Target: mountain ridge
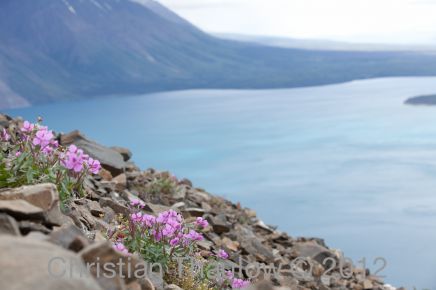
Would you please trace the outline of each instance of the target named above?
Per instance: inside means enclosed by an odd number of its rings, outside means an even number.
[[[240,89],[281,88],[320,85],[368,78],[390,76],[436,76],[436,56],[405,52],[357,52],[315,51],[264,46],[216,38],[202,31],[155,1],[133,0],[49,0],[43,1],[5,0],[0,3],[0,109],[36,104],[112,95],[127,95],[169,90],[207,88]]]
[[[280,36],[252,35],[244,34],[222,33],[214,33],[213,35],[219,38],[243,42],[248,42],[263,45],[277,47],[310,50],[346,51],[370,51],[377,52],[375,51],[408,52],[421,52],[436,53],[436,44],[401,44],[379,43],[364,43],[350,42],[322,39],[312,39],[296,38]]]

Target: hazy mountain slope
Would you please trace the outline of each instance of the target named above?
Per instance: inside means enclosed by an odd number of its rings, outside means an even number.
[[[432,55],[422,55],[407,53],[384,53],[312,51],[278,48],[223,40],[209,36],[157,3],[141,0],[142,5],[130,0],[0,0],[0,82],[9,89],[0,91],[0,99],[24,99],[33,104],[37,103],[113,94],[123,95],[162,90],[192,88],[266,88],[316,85],[362,78],[385,76],[416,75],[436,75],[436,57]],[[5,102],[0,102],[1,107],[10,106]]]
[[[420,45],[416,44],[416,45],[373,43],[356,43],[317,39],[303,39],[282,37],[270,36],[263,36],[222,33],[216,33],[215,36],[223,39],[232,40],[243,42],[250,42],[256,44],[279,47],[312,50],[318,50],[349,51],[405,51],[428,52],[436,52],[436,45]]]
[[[141,4],[155,13],[169,21],[179,24],[190,26],[192,26],[189,22],[179,16],[175,13],[165,7],[158,2],[154,0],[131,0],[129,1],[135,2]]]

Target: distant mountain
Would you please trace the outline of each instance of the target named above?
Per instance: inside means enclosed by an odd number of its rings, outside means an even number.
[[[432,94],[434,95],[427,95],[412,97],[407,99],[404,103],[410,105],[428,105],[435,106],[436,104],[436,95]]]
[[[392,52],[357,52],[313,51],[272,47],[217,38],[205,33],[156,2],[149,0],[0,0],[0,108],[100,96],[137,94],[155,91],[196,88],[274,88],[318,85],[371,77],[419,75],[436,75],[436,56],[431,54]]]
[[[345,42],[319,39],[306,39],[270,36],[251,35],[224,33],[216,33],[215,36],[223,39],[232,40],[243,42],[249,42],[263,45],[287,48],[291,48],[311,50],[323,50],[346,51],[405,51],[428,52],[436,52],[436,44],[409,45],[401,44],[366,43]]]

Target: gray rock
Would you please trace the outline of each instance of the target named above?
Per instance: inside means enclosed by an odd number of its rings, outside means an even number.
[[[309,257],[313,259],[319,263],[322,264],[326,258],[336,258],[336,255],[335,255],[326,248],[320,245],[314,241],[310,241],[306,242],[296,243],[293,249],[295,256],[300,257]]]
[[[170,207],[173,209],[177,211],[180,210],[186,206],[185,202],[178,202],[174,204]]]
[[[38,232],[44,234],[48,234],[52,231],[50,229],[43,225],[43,224],[31,221],[25,220],[23,221],[21,221],[18,223],[20,231],[23,235],[27,235],[33,232]]]
[[[65,250],[47,242],[31,239],[2,235],[0,238],[0,247],[2,251],[0,258],[0,289],[19,290],[103,290],[88,272],[84,264],[76,254]]]
[[[179,181],[179,184],[183,184],[188,186],[188,187],[192,188],[193,186],[192,182],[188,179],[187,178],[183,178],[183,179]]]
[[[366,278],[363,282],[363,289],[373,289],[374,287],[374,286],[371,280],[367,279]]]
[[[211,200],[211,196],[203,191],[197,190],[199,189],[193,189],[195,190],[190,190],[189,193],[188,199],[189,199],[197,203],[197,204],[201,204],[201,202],[207,202]]]
[[[177,186],[175,191],[172,196],[172,198],[176,201],[183,201],[186,197],[188,189],[187,189],[186,185],[181,185],[183,186]]]
[[[210,203],[205,202],[201,202],[201,208],[206,212],[210,212],[212,211],[212,207],[208,204]]]
[[[6,214],[0,214],[0,235],[7,234],[11,235],[20,236],[21,235],[19,229],[18,224],[15,219],[10,216]]]
[[[61,213],[60,208],[60,204],[59,195],[57,189],[54,184],[48,183],[43,183],[45,184],[40,184],[28,186],[24,186],[17,188],[12,189],[4,190],[0,192],[0,200],[22,200],[27,202],[43,210],[44,211],[45,219],[46,223],[59,226],[65,223],[71,223],[70,219]]]
[[[115,185],[115,190],[118,192],[123,192],[127,187],[127,179],[126,174],[122,173],[123,174],[118,175],[112,179],[112,181]]]
[[[32,231],[23,238],[36,240],[43,241],[48,241],[48,236],[42,233],[43,232],[36,231]]]
[[[261,281],[255,284],[250,286],[247,290],[276,290],[276,289],[271,282],[267,281]]]
[[[227,221],[226,215],[222,214],[217,216],[209,218],[209,221],[212,226],[215,233],[220,234],[229,232],[231,228],[231,224]]]
[[[236,227],[238,239],[240,243],[240,247],[246,252],[262,262],[270,263],[274,261],[274,256],[271,249],[267,248],[259,239],[253,232],[251,229],[239,225]]]
[[[103,208],[104,214],[103,220],[107,223],[113,222],[116,218],[116,214],[114,210],[111,208],[106,206],[106,207]]]
[[[126,163],[123,157],[120,153],[113,149],[106,147],[88,139],[84,135],[78,131],[74,131],[72,132],[61,136],[61,144],[66,146],[73,144],[80,148],[92,157],[99,160],[104,168],[111,172],[112,176],[118,175],[124,172],[124,168],[126,167]]]
[[[125,282],[119,275],[118,265],[120,264],[120,258],[123,263],[126,257],[115,251],[108,242],[102,242],[100,243],[95,243],[82,250],[80,254],[85,263],[89,265],[100,265],[100,267],[95,266],[90,269],[91,272],[97,280],[101,287],[106,290],[126,290]],[[116,271],[113,276],[101,266],[109,263],[114,263]]]
[[[40,184],[28,186],[24,186],[0,192],[0,200],[16,200],[21,199],[26,201],[37,207],[41,208],[42,210],[47,211],[51,209],[59,200],[59,196],[56,189],[55,185],[48,183]]]
[[[45,221],[48,225],[55,226],[60,226],[66,224],[73,224],[73,222],[71,218],[67,216],[62,213],[59,206],[59,201],[54,207],[47,212],[45,214]]]
[[[28,219],[35,220],[44,220],[44,213],[42,209],[33,205],[26,201],[22,200],[0,200],[0,212],[6,213],[12,216],[18,220]]]
[[[10,122],[12,119],[12,118],[6,115],[2,114],[0,114],[0,127],[8,127]]]
[[[89,209],[92,215],[96,217],[100,217],[104,215],[105,213],[105,212],[97,201],[95,201],[87,200],[87,206]]]
[[[183,289],[176,285],[172,284],[168,285],[163,289],[166,290],[183,290]]]
[[[93,263],[101,265],[99,273],[96,267],[91,268],[91,272],[97,279],[100,285],[106,290],[115,290],[126,289],[125,285],[137,281],[137,277],[135,277],[135,269],[137,269],[142,262],[133,256],[127,256],[113,249],[112,245],[108,242],[102,242],[98,243],[95,243],[87,247],[80,252],[82,259],[89,264]],[[109,263],[116,265],[115,269],[117,269],[115,275],[111,272],[105,269],[104,265]]]
[[[129,290],[142,290],[142,286],[141,285],[138,281],[135,281],[131,283],[127,285],[126,284],[126,289]]]
[[[114,146],[110,148],[121,154],[125,162],[130,160],[132,156],[132,152],[128,149],[123,147]]]
[[[187,208],[182,211],[182,212],[185,217],[202,217],[205,213],[205,211],[201,208]]]
[[[100,205],[103,207],[108,207],[112,209],[115,213],[120,214],[124,214],[122,215],[127,216],[131,213],[130,212],[129,208],[123,205],[117,201],[111,198],[101,198],[100,201]]]
[[[153,272],[150,272],[148,276],[148,280],[149,280],[156,290],[162,290],[164,289],[164,285],[165,283],[163,279],[163,276],[157,273]]]
[[[145,278],[143,279],[142,279],[138,282],[141,286],[141,290],[155,290],[155,288],[153,284],[149,279]]]
[[[156,215],[162,212],[167,211],[172,208],[170,207],[158,204],[148,203],[146,203],[144,209],[146,211]]]
[[[50,234],[49,241],[53,243],[63,247],[63,248],[71,250],[75,252],[78,252],[90,244],[88,240],[81,231],[81,230],[74,225],[70,224],[69,225],[65,225],[55,230]]]
[[[94,230],[96,227],[96,219],[89,211],[84,205],[75,205],[70,208],[70,210],[68,214],[69,216],[73,221],[76,226],[84,230]]]

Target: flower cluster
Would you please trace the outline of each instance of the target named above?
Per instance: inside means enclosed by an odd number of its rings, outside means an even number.
[[[78,148],[74,145],[70,145],[66,153],[61,155],[61,162],[64,167],[75,172],[76,173],[80,173],[87,170],[94,174],[98,174],[101,168],[101,165],[99,161],[92,158],[88,155],[84,154],[83,150]]]
[[[114,249],[127,255],[134,254],[138,254],[144,258],[147,262],[156,263],[161,263],[164,267],[172,262],[177,261],[177,258],[198,257],[200,252],[196,247],[197,243],[203,240],[204,238],[200,231],[208,227],[209,223],[206,219],[199,217],[191,222],[186,221],[181,214],[171,209],[155,215],[148,214],[142,211],[145,207],[145,203],[139,199],[134,198],[130,202],[131,212],[129,216],[123,218],[117,231],[110,233],[109,237],[114,243]],[[226,273],[222,277],[216,280],[207,280],[206,284],[210,285],[214,289],[238,289],[245,288],[250,284],[248,281],[234,277],[230,272]],[[212,261],[219,260],[225,260],[229,258],[229,254],[221,248],[205,262],[207,264]]]
[[[11,187],[44,182],[50,182],[56,184],[60,193],[62,202],[74,195],[80,195],[83,191],[83,180],[89,174],[97,174],[101,168],[100,162],[88,156],[80,149],[73,145],[67,149],[60,146],[53,131],[42,125],[39,122],[35,124],[25,121],[20,128],[1,129],[0,134],[0,167],[5,172],[0,172],[0,184],[6,186]]]
[[[250,282],[249,281],[234,277],[233,273],[231,271],[227,271],[226,274],[226,276],[227,280],[233,289],[240,289],[248,287],[250,284]]]
[[[113,248],[118,251],[127,255],[129,254],[128,250],[124,244],[120,242],[118,242],[114,244]]]
[[[55,138],[53,131],[49,130],[47,126],[42,126],[39,124],[33,124],[27,121],[25,121],[20,129],[21,133],[19,137],[22,141],[29,144],[34,150],[39,151],[47,155],[53,153],[59,146],[58,142]]]
[[[33,137],[32,144],[35,146],[39,146],[40,149],[43,153],[48,154],[52,153],[58,146],[58,142],[54,139],[54,135],[53,132],[46,127],[44,126],[36,126],[37,130],[34,136]]]
[[[0,134],[0,139],[4,141],[8,141],[10,140],[10,136],[5,128],[4,127]]]
[[[137,199],[131,199],[130,204],[132,207],[136,207],[141,208],[141,209],[145,207],[145,203],[141,200]]]
[[[208,221],[201,217],[198,217],[196,220],[196,225],[202,228],[206,228],[209,224]]]
[[[229,255],[224,250],[220,249],[217,254],[217,257],[226,260],[224,259],[228,259]]]
[[[144,241],[149,245],[158,245],[162,248],[168,259],[174,254],[181,252],[186,252],[197,242],[203,240],[203,235],[196,230],[207,226],[207,221],[200,220],[200,223],[186,223],[180,214],[173,210],[164,211],[156,216],[143,213],[140,209],[144,207],[144,202],[135,199],[131,201],[131,205],[136,208],[130,215],[128,219],[128,224],[122,228],[123,234],[117,235],[115,239],[117,243],[124,243],[132,251],[141,253],[147,249],[129,247],[129,244],[138,245],[138,240]],[[126,241],[125,237],[130,237]]]
[[[59,144],[55,137],[54,133],[45,126],[41,126],[40,124],[33,124],[27,121],[25,121],[20,129],[21,133],[19,137],[25,146],[26,142],[29,144],[33,152],[40,152],[51,157],[55,157],[59,159],[62,166],[75,173],[81,173],[87,171],[91,173],[96,174],[101,170],[101,165],[99,161],[92,158],[74,145],[70,145],[66,152],[59,150]],[[18,150],[16,153],[16,157],[21,155],[22,151]],[[5,131],[2,135],[8,135]]]

